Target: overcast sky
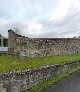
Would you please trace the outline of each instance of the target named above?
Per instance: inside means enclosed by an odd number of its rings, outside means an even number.
[[[24,35],[28,37],[53,37],[51,38],[60,37],[69,37],[80,36],[80,0],[0,0],[0,33],[5,36],[8,36],[7,31],[7,30],[11,28],[12,29],[17,29],[19,33],[20,34]]]

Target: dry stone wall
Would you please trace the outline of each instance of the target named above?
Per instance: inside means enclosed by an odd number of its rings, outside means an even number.
[[[80,65],[80,62],[78,61],[71,61],[73,62],[59,64],[53,65],[49,65],[41,68],[29,69],[19,71],[17,70],[13,70],[6,73],[0,73],[0,92],[19,92],[24,89],[28,89],[38,84],[42,81],[44,81],[51,77],[56,75],[57,74],[65,71],[73,67]]]
[[[13,30],[9,29],[11,30],[8,30],[9,35],[8,42],[9,53],[12,54],[17,54],[21,56],[34,57],[38,57],[51,56],[58,55],[71,54],[80,53],[80,39],[78,38],[30,38],[16,34]]]

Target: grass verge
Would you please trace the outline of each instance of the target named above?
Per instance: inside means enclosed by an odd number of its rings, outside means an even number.
[[[55,76],[50,78],[47,80],[42,82],[38,85],[27,90],[23,90],[22,92],[42,92],[40,91],[46,88],[47,88],[61,79],[66,76],[67,76],[72,73],[80,69],[80,66],[76,66],[76,67],[69,69],[66,71],[62,73],[60,73],[56,75]]]
[[[27,57],[23,59],[21,59],[17,56],[0,56],[0,72],[5,72],[9,70],[15,69],[20,70],[20,69],[23,70],[21,69],[31,68],[35,68],[44,66],[49,65],[56,64],[57,63],[66,62],[80,60],[80,54],[72,54],[68,55],[58,56],[53,56],[49,57],[51,56],[46,57],[32,58],[27,58]]]

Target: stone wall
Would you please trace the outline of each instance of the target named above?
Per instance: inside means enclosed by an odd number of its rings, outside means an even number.
[[[13,30],[9,29],[11,30],[8,30],[9,36],[8,41],[9,53],[12,54],[17,54],[21,56],[34,57],[40,57],[49,56],[58,55],[71,54],[80,53],[80,39],[78,38],[30,38],[16,34]]]
[[[29,88],[34,86],[41,82],[42,81],[46,80],[51,77],[56,75],[57,74],[65,71],[75,66],[80,65],[80,62],[78,61],[71,61],[73,62],[59,64],[53,65],[49,65],[41,68],[31,69],[19,71],[17,70],[13,70],[6,73],[0,73],[0,92],[18,92],[24,89],[29,89]]]

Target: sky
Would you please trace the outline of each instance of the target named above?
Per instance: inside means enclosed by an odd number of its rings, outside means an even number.
[[[6,37],[8,37],[8,29],[12,29],[17,32],[17,33],[25,36],[31,38],[71,38],[76,36],[76,37],[80,36],[80,0],[0,0],[0,34],[1,34]]]

